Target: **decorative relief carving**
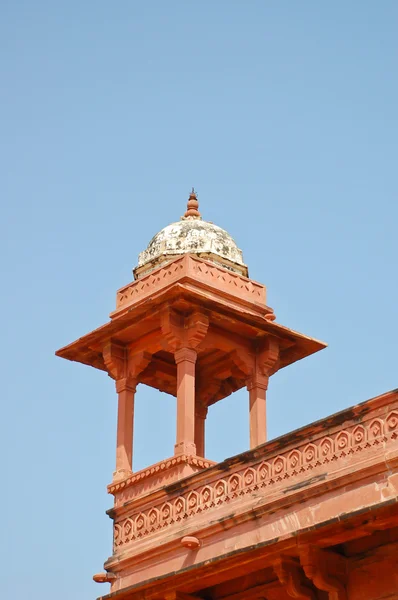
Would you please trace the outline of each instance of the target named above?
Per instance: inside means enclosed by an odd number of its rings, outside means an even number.
[[[327,463],[335,459],[333,444],[333,440],[329,437],[325,437],[321,442],[319,446],[320,450],[320,456],[323,463]]]
[[[370,435],[370,440],[373,445],[376,445],[384,441],[385,441],[386,437],[384,435],[384,425],[382,420],[380,419],[376,419],[372,421],[372,422],[369,429]]]
[[[201,491],[200,497],[201,495],[201,505],[206,508],[210,505],[213,495],[213,491],[211,487],[207,486]]]
[[[197,492],[193,491],[189,493],[187,501],[187,515],[194,514],[196,511],[199,505],[199,496]]]
[[[115,548],[122,543],[123,543],[122,534],[122,530],[120,525],[116,524],[115,523],[114,530],[114,546]]]
[[[238,293],[249,294],[255,297],[257,302],[263,300],[265,304],[265,289],[263,285],[248,279],[235,273],[227,272],[223,269],[205,262],[196,259],[192,259],[193,263],[193,272],[198,279],[214,281],[218,287],[226,288],[230,288],[234,295]]]
[[[171,282],[180,278],[185,274],[189,277],[191,273],[196,279],[219,289],[248,300],[265,306],[265,287],[261,284],[200,259],[188,255],[177,259],[163,267],[131,283],[118,291],[116,299],[116,311],[141,299]]]
[[[271,468],[270,464],[265,462],[261,464],[258,470],[259,478],[260,480],[264,481],[271,478]]]
[[[179,259],[166,267],[158,270],[153,274],[148,275],[126,286],[117,292],[116,308],[118,309],[144,296],[149,292],[163,285],[163,282],[166,277],[171,278],[179,274],[184,268],[183,259]]]
[[[300,472],[302,470],[301,467],[301,453],[297,450],[293,450],[288,456],[288,468],[291,470],[292,474],[296,474]]]
[[[173,521],[173,514],[172,505],[168,502],[161,507],[160,516],[160,522],[159,524],[163,527],[169,524]]]
[[[148,516],[148,529],[150,532],[154,531],[159,528],[160,514],[158,508],[154,508],[149,511]]]
[[[285,456],[278,456],[273,460],[272,467],[272,474],[276,482],[277,481],[282,481],[283,477],[286,473],[286,460]]]
[[[350,437],[346,431],[342,431],[337,435],[335,443],[335,452],[337,455],[344,456],[349,453],[350,445]]]
[[[180,497],[174,502],[174,518],[177,522],[183,519],[185,513],[185,509],[186,503],[184,498]]]
[[[257,490],[263,490],[294,478],[323,465],[343,459],[352,454],[368,451],[382,442],[395,441],[398,436],[398,411],[391,411],[383,422],[381,418],[374,419],[338,432],[333,435],[322,437],[310,444],[306,443],[271,458],[269,462],[258,460],[258,464],[253,464],[249,467],[241,467],[226,480],[216,475],[214,480],[178,496],[159,506],[152,507],[115,524],[114,539],[115,551],[120,547],[142,536],[148,535],[160,528],[172,525],[204,511],[210,510],[246,494],[250,494]],[[116,491],[117,486],[111,486],[110,491]]]
[[[366,442],[366,432],[365,428],[361,425],[358,425],[358,426],[354,428],[352,435],[356,446],[356,450],[363,448],[363,447]]]
[[[396,439],[398,436],[398,411],[392,411],[388,416],[386,420],[386,425],[388,433],[389,432],[393,431],[391,438]]]
[[[227,488],[226,484],[224,480],[220,480],[215,484],[214,489],[214,504],[212,505],[218,505],[225,501],[225,500],[227,496]]]
[[[133,524],[132,520],[129,518],[124,521],[123,526],[121,530],[123,536],[123,540],[120,540],[120,544],[122,544],[124,540],[126,543],[131,540],[133,536]]]
[[[241,483],[241,476],[237,474],[233,474],[229,479],[228,484],[228,492],[231,498],[237,497],[242,486]]]
[[[254,490],[258,487],[256,485],[257,475],[256,471],[252,468],[248,468],[245,472],[243,476],[243,480],[244,484],[245,487],[254,486]]]

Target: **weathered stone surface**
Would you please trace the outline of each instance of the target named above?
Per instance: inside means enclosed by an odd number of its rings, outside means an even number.
[[[166,263],[180,255],[187,254],[195,254],[199,256],[206,256],[208,260],[225,267],[232,271],[240,274],[247,275],[247,268],[243,261],[242,253],[233,239],[226,231],[214,224],[203,220],[198,217],[187,217],[178,222],[170,224],[155,235],[149,243],[147,249],[140,253],[136,273],[138,279],[142,273],[147,273],[162,264]]]

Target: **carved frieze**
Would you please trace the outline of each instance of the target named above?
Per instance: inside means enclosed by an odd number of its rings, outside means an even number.
[[[129,284],[118,291],[116,299],[116,312],[129,305],[134,304],[183,277],[191,277],[200,282],[219,291],[238,297],[243,300],[265,307],[266,296],[265,291],[265,286],[240,275],[201,259],[186,255]],[[273,314],[272,310],[268,308],[268,313]]]
[[[295,480],[299,481],[323,471],[327,468],[329,474],[343,468],[347,459],[362,461],[381,445],[393,444],[398,437],[398,424],[397,411],[388,412],[384,417],[370,418],[359,425],[353,424],[347,428],[318,438],[309,443],[308,439],[296,448],[289,448],[284,452],[269,456],[259,448],[256,452],[257,457],[250,465],[233,467],[221,476],[215,472],[214,479],[196,487],[192,485],[184,492],[169,498],[167,503],[154,504],[115,523],[115,552],[137,539],[150,535],[159,530],[177,525],[182,519],[186,524],[194,516],[232,502],[250,494],[262,492],[266,495],[274,488],[293,485]],[[135,524],[138,514],[143,515],[143,525],[138,530]],[[112,486],[108,490],[116,494],[119,488]],[[133,477],[125,485],[132,485],[134,481]],[[124,533],[128,522],[128,536]]]

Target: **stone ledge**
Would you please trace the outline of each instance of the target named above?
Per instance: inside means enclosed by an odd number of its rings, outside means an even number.
[[[180,479],[177,475],[179,474],[178,467],[188,467],[188,472],[180,476],[184,477],[215,465],[216,463],[201,457],[190,455],[176,455],[155,464],[149,467],[136,472],[121,480],[108,485],[108,493],[115,495],[138,484],[146,483],[151,490],[158,487],[154,481],[159,475],[168,479],[167,484]],[[137,495],[133,493],[129,495],[130,498]]]
[[[343,423],[326,432],[319,427],[313,426],[312,435],[308,436],[308,428],[302,431],[304,435],[300,445],[295,436],[295,445],[289,444],[286,436],[285,451],[270,451],[273,443],[266,444],[247,454],[246,461],[228,460],[185,479],[176,486],[166,486],[141,498],[139,502],[129,502],[127,497],[123,497],[123,510],[118,511],[116,504],[112,514],[115,519],[115,553],[133,543],[169,530],[177,530],[207,513],[208,517],[232,506],[251,498],[261,500],[263,496],[277,495],[281,497],[304,487],[350,472],[354,473],[370,461],[382,462],[385,468],[385,452],[395,452],[398,446],[398,395],[393,393],[384,397],[385,406],[377,406],[383,397],[368,402],[376,405],[375,410],[370,410],[359,418],[352,415]]]
[[[272,314],[272,310],[266,307],[266,289],[263,285],[215,264],[191,255],[184,255],[162,266],[137,280],[130,283],[117,291],[116,300],[116,310],[110,314],[111,319],[117,317],[120,312],[145,298],[182,279],[188,278],[194,282],[216,290],[254,305],[266,312]]]

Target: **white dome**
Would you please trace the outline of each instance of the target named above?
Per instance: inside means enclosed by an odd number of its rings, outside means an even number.
[[[243,275],[247,275],[247,268],[243,261],[242,253],[233,239],[226,231],[212,223],[202,220],[197,209],[198,205],[196,195],[192,192],[185,215],[181,220],[165,227],[152,238],[148,245],[147,249],[139,254],[138,266],[134,273],[137,278],[180,255],[189,253],[197,255],[216,263],[223,267]]]

